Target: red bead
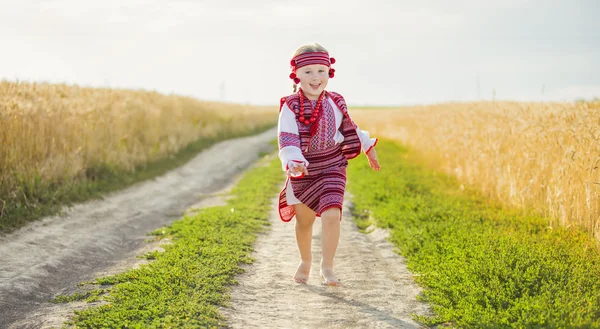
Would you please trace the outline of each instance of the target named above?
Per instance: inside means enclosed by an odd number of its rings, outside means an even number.
[[[300,102],[300,114],[297,118],[298,122],[306,125],[307,126],[317,121],[322,109],[322,102],[325,97],[325,92],[321,93],[313,108],[312,101],[313,100],[309,100],[310,104],[309,105],[310,109],[305,109],[305,102],[306,96],[301,88],[299,92]],[[313,131],[316,126],[316,124],[311,127],[311,135],[314,134]],[[310,117],[308,118],[304,117],[307,113]]]

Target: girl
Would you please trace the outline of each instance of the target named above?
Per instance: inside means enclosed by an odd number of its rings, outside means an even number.
[[[350,118],[344,98],[338,93],[325,91],[329,78],[333,78],[335,71],[331,66],[335,61],[324,48],[317,43],[300,47],[295,53],[291,61],[291,71],[290,77],[294,82],[294,94],[281,98],[278,129],[279,156],[288,177],[279,197],[279,214],[282,221],[288,222],[296,215],[296,238],[301,260],[293,279],[299,283],[307,283],[310,271],[312,257],[311,253],[312,227],[317,215],[322,219],[322,255],[320,273],[326,285],[336,286],[340,284],[333,271],[333,262],[339,239],[341,215],[346,179],[347,161],[359,155],[362,149],[366,154],[371,167],[376,171],[381,170],[374,147],[378,140],[370,137],[368,131],[361,131]],[[296,92],[297,84],[301,88]]]

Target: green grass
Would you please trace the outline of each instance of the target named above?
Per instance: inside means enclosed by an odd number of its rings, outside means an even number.
[[[378,153],[383,169],[379,172],[372,171],[366,161],[353,161],[349,169],[349,190],[353,195],[354,208],[357,224],[364,229],[372,223],[391,230],[391,242],[395,244],[406,259],[410,270],[419,274],[416,279],[424,289],[424,300],[430,304],[436,316],[427,318],[417,316],[417,320],[430,325],[445,323],[458,327],[493,328],[600,328],[600,263],[599,244],[584,233],[555,227],[549,228],[545,219],[522,211],[503,208],[485,199],[473,191],[463,190],[453,179],[423,167],[416,153],[391,142],[381,141],[378,145]]]
[[[108,192],[119,190],[138,182],[161,175],[187,162],[201,151],[224,139],[240,137],[256,134],[272,127],[272,125],[267,125],[256,129],[238,133],[223,131],[213,138],[199,140],[191,144],[177,153],[157,161],[140,166],[133,171],[126,171],[107,164],[88,169],[82,176],[70,181],[48,182],[38,177],[17,177],[19,188],[15,193],[4,192],[0,186],[0,233],[8,233],[42,217],[58,214],[63,207],[99,197]]]
[[[105,303],[99,306],[76,312],[76,316],[70,324],[80,328],[194,328],[217,327],[225,325],[223,316],[218,312],[218,306],[228,305],[228,285],[236,283],[235,276],[243,271],[240,265],[254,261],[249,256],[257,233],[264,229],[273,204],[272,199],[280,189],[284,176],[281,171],[279,159],[269,156],[263,159],[260,165],[250,170],[232,191],[226,206],[206,208],[192,216],[187,216],[167,227],[156,230],[152,234],[159,238],[169,237],[172,243],[164,245],[164,253],[153,253],[149,258],[154,259],[151,263],[114,276],[97,279],[95,283],[102,289],[109,289],[110,293],[100,297]]]
[[[51,302],[54,303],[67,303],[75,301],[86,300],[86,302],[94,302],[100,300],[100,295],[105,293],[108,291],[105,289],[95,289],[90,291],[82,292],[77,292],[71,295],[60,295],[54,298]]]

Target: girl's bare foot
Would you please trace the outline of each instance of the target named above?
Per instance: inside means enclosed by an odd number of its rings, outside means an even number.
[[[309,277],[310,271],[311,262],[309,261],[307,262],[301,261],[294,276],[294,280],[298,283],[305,284],[307,283]]]
[[[324,284],[328,286],[341,286],[341,281],[337,279],[332,269],[330,268],[321,268],[320,274],[322,279],[324,280]]]

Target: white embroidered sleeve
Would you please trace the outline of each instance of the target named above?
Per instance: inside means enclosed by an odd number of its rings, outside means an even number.
[[[309,164],[302,153],[301,150],[300,138],[295,116],[291,109],[284,103],[279,114],[278,131],[279,155],[282,164],[282,168],[285,172],[289,168],[290,162],[296,162],[303,163],[307,168]]]
[[[362,149],[365,153],[365,154],[369,152],[371,148],[375,147],[376,143],[377,145],[378,139],[376,138],[370,138],[370,134],[368,131],[364,130],[360,130],[359,126],[358,128],[357,126],[356,130],[360,140],[361,141]]]

